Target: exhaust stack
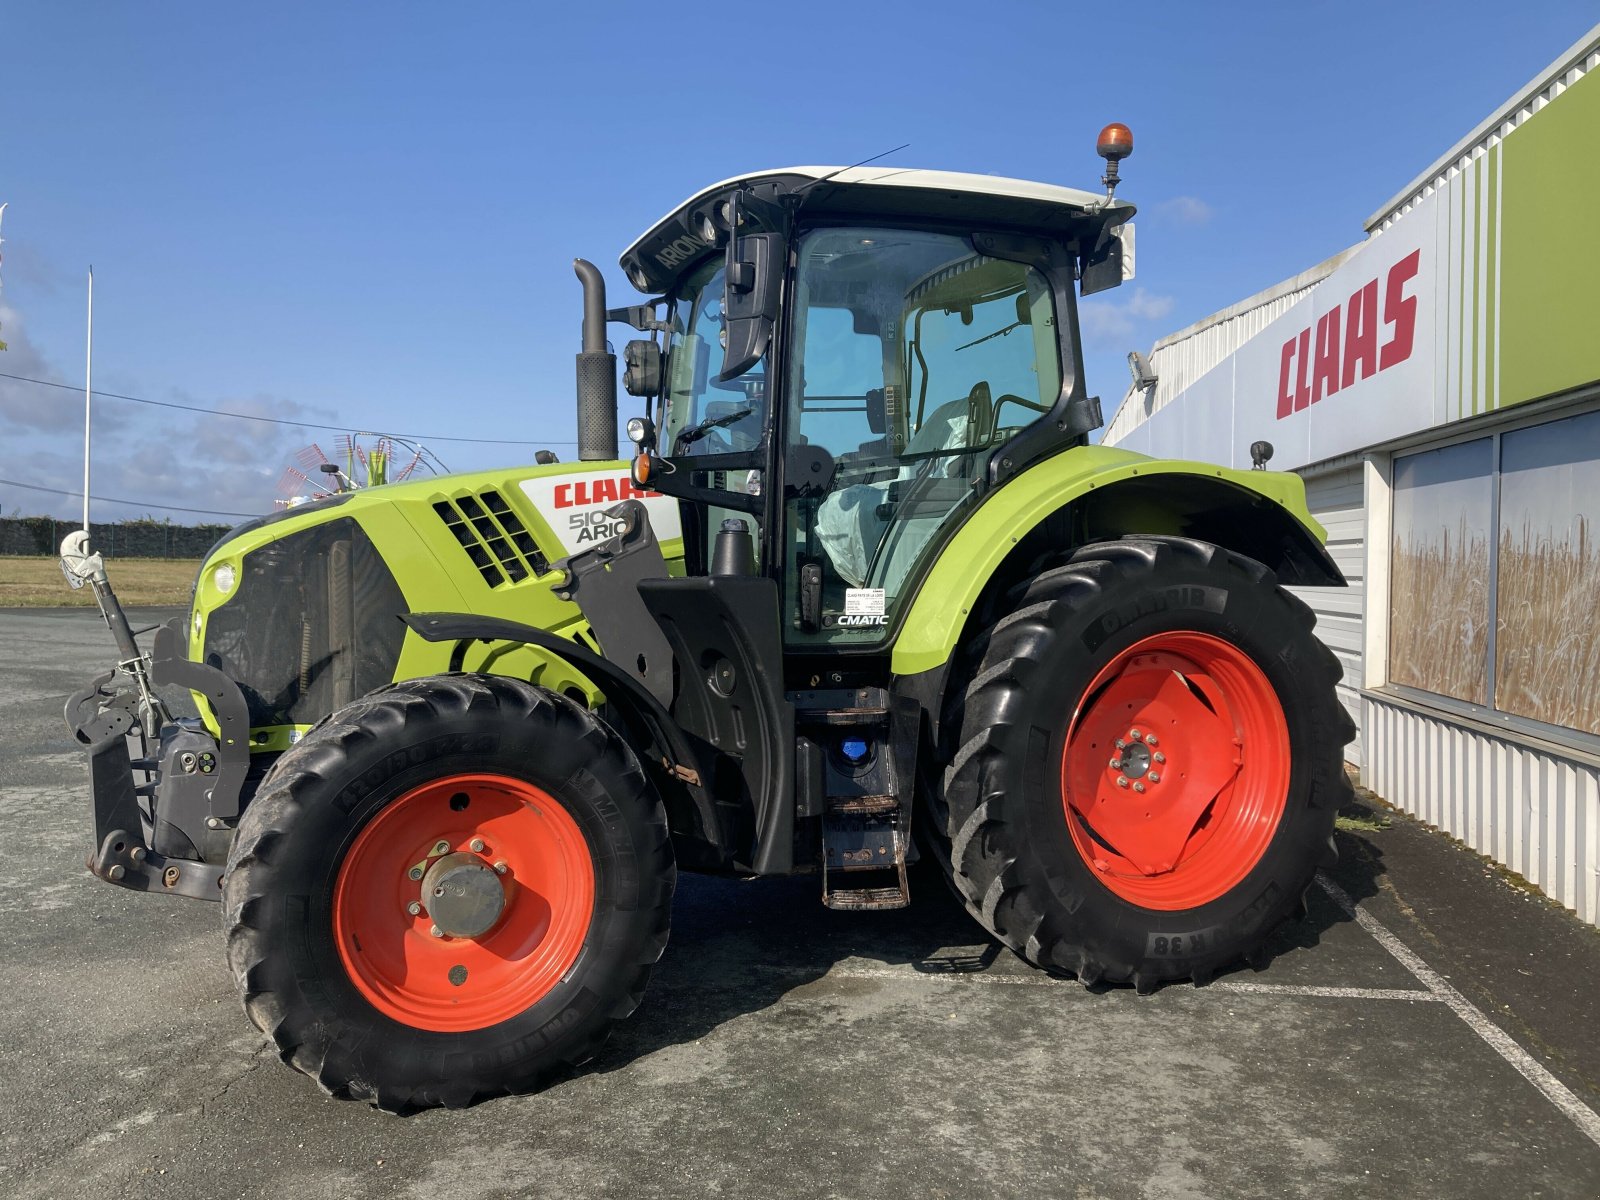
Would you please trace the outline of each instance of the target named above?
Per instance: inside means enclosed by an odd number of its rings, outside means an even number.
[[[616,357],[608,351],[605,335],[606,321],[606,302],[604,281],[598,268],[586,260],[576,259],[573,268],[584,289],[584,313],[582,331],[582,352],[577,355],[577,419],[578,457],[585,461],[614,459],[617,455],[618,427],[617,422]]]

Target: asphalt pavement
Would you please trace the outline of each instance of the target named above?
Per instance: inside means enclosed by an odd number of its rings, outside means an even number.
[[[242,1013],[224,964],[217,905],[115,889],[90,877],[86,771],[60,717],[65,695],[111,663],[115,649],[95,613],[13,609],[0,612],[0,1194],[12,1197],[496,1197],[500,1196],[1027,1197],[1600,1196],[1600,934],[1437,834],[1375,804],[1353,808],[1339,834],[1341,863],[1314,892],[1308,919],[1279,935],[1268,967],[1144,996],[1047,979],[989,942],[936,880],[921,876],[908,912],[837,914],[820,907],[815,879],[740,882],[681,877],[671,941],[644,1003],[588,1071],[539,1095],[399,1118],[327,1097],[282,1064]]]

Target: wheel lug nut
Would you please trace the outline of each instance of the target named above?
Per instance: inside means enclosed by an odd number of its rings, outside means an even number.
[[[1143,734],[1136,728],[1131,730],[1129,736],[1132,740],[1137,741],[1142,740]]]
[[[1129,784],[1129,781],[1126,776],[1119,776],[1117,782],[1117,786],[1121,788],[1127,788]]]
[[[444,840],[439,840],[434,845],[431,852],[434,856],[446,854],[449,850],[449,843]]]
[[[1142,782],[1134,784],[1134,790],[1139,793],[1142,793],[1146,790],[1144,784]]]
[[[437,938],[441,938],[444,936],[444,932],[441,927],[436,924],[431,926],[430,931],[431,936]]]
[[[407,910],[408,914],[414,917],[422,914],[422,907],[420,903],[416,901],[412,901],[407,906]]]
[[[1115,743],[1117,750],[1121,751],[1127,749],[1127,742],[1122,739],[1118,739]]]
[[[1152,733],[1146,735],[1145,740],[1149,746],[1154,746],[1158,744],[1158,737]]]
[[[479,838],[473,838],[470,843],[470,849],[476,853],[480,853],[484,851],[485,847],[485,843],[483,839]]]
[[[1151,784],[1159,783],[1161,777],[1160,777],[1159,773],[1152,772],[1147,776]]]
[[[1158,752],[1153,755],[1153,760],[1157,763],[1165,763],[1166,759],[1165,754]]]
[[[1120,758],[1114,757],[1109,762],[1109,767],[1114,770],[1118,770],[1122,767],[1122,762]]]
[[[408,874],[409,878],[413,880],[420,880],[424,873],[421,866],[414,866],[409,869]]]
[[[493,863],[493,868],[497,874],[505,874],[509,870],[508,865],[504,860]]]

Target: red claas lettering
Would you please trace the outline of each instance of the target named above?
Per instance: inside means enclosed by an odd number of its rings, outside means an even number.
[[[1320,317],[1316,329],[1316,351],[1312,389],[1311,402],[1315,403],[1339,390],[1340,352],[1340,310],[1336,308]]]
[[[615,503],[629,499],[644,499],[647,494],[633,487],[628,475],[609,477],[597,477],[593,479],[560,484],[554,490],[553,502],[556,509],[560,509],[606,503]]]
[[[1384,324],[1394,326],[1394,336],[1381,349],[1379,363],[1380,371],[1409,359],[1413,347],[1417,302],[1415,296],[1403,296],[1403,286],[1418,274],[1420,263],[1420,249],[1396,264],[1390,271],[1387,279],[1384,306]]]
[[[1282,344],[1276,413],[1280,420],[1379,372],[1406,361],[1414,349],[1417,305],[1416,295],[1406,295],[1406,287],[1420,272],[1420,250],[1416,250],[1390,268],[1384,280],[1381,324],[1389,330],[1389,339],[1379,346],[1379,280],[1368,281],[1344,302],[1321,315],[1313,326],[1301,330]]]
[[[1353,295],[1349,301],[1343,366],[1342,387],[1349,388],[1356,380],[1356,372],[1359,366],[1361,379],[1370,378],[1377,369],[1378,284],[1375,279]]]

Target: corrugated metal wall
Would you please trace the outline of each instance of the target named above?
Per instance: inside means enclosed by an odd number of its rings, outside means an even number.
[[[1347,761],[1364,767],[1360,689],[1364,686],[1363,667],[1363,620],[1365,588],[1365,525],[1362,465],[1358,462],[1306,473],[1307,503],[1314,516],[1328,531],[1327,548],[1349,584],[1347,588],[1297,588],[1292,590],[1317,612],[1316,635],[1337,655],[1344,667],[1344,676],[1339,688],[1340,699],[1358,726],[1357,739],[1346,748]]]
[[[1312,288],[1356,252],[1360,245],[1350,248],[1297,276],[1157,342],[1148,357],[1159,382],[1148,394],[1129,389],[1105,430],[1102,442],[1113,446],[1205,375],[1225,362],[1234,352],[1309,294]]]
[[[1513,741],[1369,695],[1364,697],[1367,762],[1363,773],[1368,785],[1383,798],[1511,868],[1592,924],[1600,920],[1600,767],[1521,741]]]
[[[1370,234],[1382,233],[1414,209],[1416,205],[1452,180],[1473,161],[1500,143],[1508,134],[1534,116],[1590,71],[1600,67],[1600,48],[1595,45],[1595,30],[1591,31],[1547,71],[1506,102],[1495,115],[1485,120],[1435,163],[1394,196],[1364,223]]]

